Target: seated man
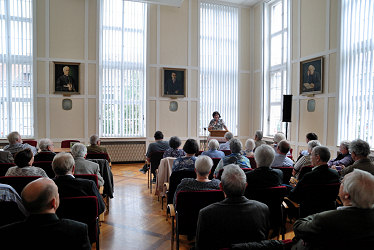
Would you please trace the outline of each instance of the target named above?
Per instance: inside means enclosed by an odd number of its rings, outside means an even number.
[[[268,206],[258,201],[250,200],[243,196],[247,184],[244,172],[236,165],[231,164],[225,167],[222,177],[220,186],[226,196],[225,200],[210,205],[200,210],[198,220],[196,234],[196,249],[213,249],[230,248],[231,244],[255,241],[259,241],[267,239],[269,228],[269,211]]]
[[[203,152],[202,151],[202,155],[206,155],[212,158],[223,158],[225,155],[225,153],[221,151],[218,150],[219,146],[219,144],[217,140],[215,139],[211,139],[208,144],[208,150]]]
[[[374,245],[374,177],[370,174],[356,168],[352,173],[347,174],[342,181],[339,192],[339,196],[344,206],[338,208],[338,209],[315,214],[298,220],[294,224],[294,231],[296,239],[300,239],[300,249],[372,249]]]
[[[242,144],[240,140],[236,139],[231,139],[230,142],[231,154],[222,158],[219,162],[215,171],[214,172],[214,176],[216,177],[221,169],[225,166],[231,164],[235,164],[239,166],[241,168],[251,168],[251,166],[248,158],[240,154],[240,153],[242,149]]]
[[[182,179],[181,183],[178,185],[174,195],[174,203],[175,205],[176,196],[178,192],[183,191],[187,191],[210,190],[218,190],[220,189],[219,185],[221,180],[215,179],[209,180],[209,176],[213,163],[212,159],[208,156],[202,156],[204,155],[197,157],[195,164],[196,179],[190,178],[186,178]]]
[[[77,144],[74,144],[71,150],[71,152],[74,158],[75,162],[75,174],[93,174],[97,175],[98,179],[99,186],[103,186],[104,185],[104,181],[100,173],[100,168],[98,164],[84,159],[87,153],[87,149],[86,146],[80,143],[75,143]]]
[[[96,184],[91,180],[76,178],[73,176],[75,168],[74,163],[74,158],[68,153],[58,153],[55,157],[52,163],[52,168],[55,173],[56,177],[53,179],[58,187],[59,191],[59,195],[62,197],[69,197],[92,196],[96,196],[98,200],[98,215],[105,211],[105,205],[103,200],[99,192]]]
[[[22,144],[22,140],[21,136],[18,132],[14,131],[15,132],[11,132],[7,137],[8,141],[9,141],[9,145],[6,145],[3,149],[4,151],[8,151],[13,155],[14,155],[18,152],[23,150],[27,148],[31,149],[31,150],[34,156],[37,152],[37,149],[34,147],[26,143],[24,144]]]
[[[230,150],[230,141],[233,137],[233,134],[230,132],[226,132],[224,136],[224,137],[226,141],[226,142],[221,144],[220,143],[219,150]]]
[[[287,153],[288,153],[290,149],[290,145],[288,141],[287,140],[283,140],[279,142],[277,146],[276,153],[274,160],[271,166],[274,167],[278,167],[293,166],[294,163],[293,162],[290,158],[287,157]]]
[[[45,139],[41,139],[39,142],[39,147],[41,151],[35,155],[34,160],[35,162],[42,161],[53,161],[53,159],[56,154],[54,151],[54,147],[53,143],[50,139],[46,138]]]
[[[335,167],[347,167],[351,165],[354,161],[352,158],[350,152],[349,154],[349,150],[350,142],[345,140],[340,143],[339,151],[340,151],[338,156],[336,157],[338,158],[333,159],[328,162],[328,166],[330,167],[334,166]]]
[[[314,147],[319,146],[321,146],[320,142],[317,140],[312,140],[308,142],[308,154],[306,155],[302,155],[297,161],[294,166],[293,174],[297,179],[297,180],[299,179],[299,175],[301,168],[303,168],[305,166],[310,166],[312,165],[311,158],[311,153]]]
[[[263,136],[263,132],[261,130],[257,130],[255,133],[254,142],[255,140],[255,149],[260,146],[264,144],[266,144],[266,142],[262,140]]]
[[[101,145],[101,141],[98,135],[95,134],[90,137],[90,146],[87,146],[87,153],[104,153],[108,154],[109,159],[108,162],[110,162],[111,161],[108,153],[106,148],[102,146]]]
[[[257,168],[253,170],[246,173],[248,186],[252,188],[262,188],[278,186],[282,184],[283,180],[283,172],[278,169],[273,169],[270,167],[274,159],[275,154],[273,148],[268,145],[262,145],[256,149],[254,157],[257,164]]]
[[[275,143],[272,144],[275,152],[277,152],[277,147],[279,142],[283,140],[286,140],[286,137],[283,132],[279,132],[275,134],[273,138],[273,142]]]
[[[189,170],[194,171],[195,167],[195,163],[196,159],[195,155],[199,152],[199,147],[196,140],[192,139],[188,139],[185,143],[183,149],[186,154],[184,157],[180,157],[174,160],[172,168],[172,171]]]
[[[67,219],[59,219],[55,213],[59,205],[59,198],[58,189],[54,182],[48,178],[41,178],[27,184],[21,194],[23,202],[30,215],[25,221],[13,223],[0,228],[0,234],[2,239],[1,246],[2,249],[65,249],[84,249],[89,250],[91,247],[88,236],[88,229],[86,224]]]
[[[13,163],[14,161],[13,155],[8,151],[0,151],[0,163]]]

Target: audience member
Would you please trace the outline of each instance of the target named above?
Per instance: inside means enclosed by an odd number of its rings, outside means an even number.
[[[75,168],[74,163],[75,165],[74,159],[71,154],[67,153],[58,153],[55,157],[52,163],[52,167],[56,177],[53,179],[58,187],[59,191],[59,195],[62,197],[69,197],[92,196],[96,196],[98,200],[98,213],[101,214],[105,209],[105,205],[103,200],[99,192],[96,184],[91,180],[76,178],[73,176]]]
[[[231,164],[225,167],[222,177],[220,186],[226,196],[225,200],[210,205],[200,210],[198,220],[196,234],[196,249],[213,249],[230,248],[231,244],[244,242],[259,241],[267,239],[269,228],[269,208],[264,204],[253,200],[249,200],[243,196],[247,184],[245,174],[237,165]]]
[[[309,143],[309,141],[314,140],[318,140],[318,136],[314,133],[310,132],[312,133],[307,133],[306,136],[306,143]],[[300,152],[300,155],[297,160],[303,156],[305,156],[311,154],[307,151],[309,150],[304,150]]]
[[[240,153],[242,149],[242,144],[240,140],[236,139],[231,139],[230,142],[231,154],[224,157],[220,160],[215,171],[214,170],[214,175],[216,178],[218,174],[221,169],[225,166],[231,164],[235,164],[239,166],[241,168],[251,168],[251,166],[248,158],[240,154]]]
[[[266,144],[266,142],[262,140],[263,136],[263,132],[260,130],[256,130],[254,139],[255,141],[255,148],[256,148],[264,144]]]
[[[216,190],[220,189],[219,185],[221,180],[215,179],[209,180],[209,176],[213,163],[212,159],[208,156],[200,155],[202,156],[197,157],[195,164],[196,179],[190,178],[186,178],[182,179],[181,183],[178,185],[174,195],[174,203],[175,205],[176,197],[177,193],[181,191],[187,191],[210,190]]]
[[[174,160],[173,164],[172,171],[189,170],[193,171],[195,167],[195,163],[196,159],[195,155],[199,152],[199,147],[196,140],[192,139],[188,139],[185,143],[183,149],[186,154],[184,157],[180,157]]]
[[[339,195],[343,205],[336,210],[327,211],[319,213],[297,220],[294,224],[295,239],[300,239],[297,249],[372,249],[374,244],[374,178],[370,173],[357,169],[345,176],[340,186]]]
[[[90,250],[91,247],[88,236],[88,228],[86,224],[67,219],[59,219],[55,213],[59,206],[59,199],[58,188],[52,180],[47,178],[40,178],[26,185],[21,194],[23,202],[30,215],[25,221],[14,223],[0,228],[0,233],[2,240],[1,245],[2,249],[59,249],[63,250],[68,249],[83,249]]]
[[[50,139],[46,138],[45,139],[41,139],[39,142],[39,147],[41,151],[35,155],[34,160],[35,162],[42,161],[53,161],[53,159],[56,154],[54,151],[54,145],[52,141]]]
[[[286,140],[286,137],[283,132],[278,132],[274,135],[273,139],[274,143],[272,144],[275,152],[277,152],[277,147],[279,142],[283,140]]]
[[[219,149],[220,150],[230,150],[230,141],[233,137],[233,136],[232,132],[226,132],[224,136],[224,137],[226,141],[225,143],[220,144]]]
[[[10,167],[8,170],[5,175],[6,176],[37,176],[48,177],[44,170],[38,167],[32,166],[32,165],[34,161],[34,157],[32,151],[28,148],[15,154],[14,162],[18,166]]]
[[[4,151],[8,151],[12,154],[15,155],[16,153],[25,149],[28,148],[32,151],[32,152],[34,156],[37,152],[37,149],[34,147],[26,143],[24,144],[21,143],[23,142],[21,136],[18,132],[14,131],[15,132],[11,132],[7,137],[8,141],[9,141],[9,145],[6,145],[3,149]]]
[[[271,146],[267,145],[262,145],[257,148],[254,155],[257,166],[257,168],[253,170],[246,173],[247,181],[249,187],[254,188],[262,188],[278,186],[283,183],[283,172],[278,169],[273,169],[270,167],[274,159],[275,155],[274,151]]]
[[[370,147],[368,143],[360,139],[359,139],[352,141],[350,144],[349,150],[351,151],[352,158],[355,162],[351,165],[342,169],[340,172],[341,176],[343,176],[351,172],[355,169],[359,169],[365,171],[366,171],[374,175],[374,163],[367,157],[370,153]]]
[[[311,155],[310,155],[314,147],[319,146],[321,146],[320,142],[317,140],[310,140],[308,143],[308,153],[305,155],[301,155],[301,156],[295,164],[294,166],[293,175],[298,179],[299,174],[302,167],[307,166],[311,166],[312,164],[311,159]]]
[[[354,162],[349,151],[350,142],[345,140],[340,143],[339,151],[340,151],[338,156],[336,157],[338,158],[333,159],[328,162],[328,166],[330,167],[334,166],[335,167],[339,166],[340,167],[344,166],[345,167],[349,166],[350,165]]]
[[[108,154],[109,159],[108,162],[111,162],[111,160],[108,153],[106,148],[102,146],[101,145],[101,141],[98,135],[95,134],[90,137],[90,146],[87,146],[87,153],[104,153]]]
[[[273,167],[292,166],[293,166],[294,163],[293,162],[290,158],[287,157],[287,153],[288,153],[290,149],[290,145],[288,141],[287,140],[283,140],[278,143],[274,160],[271,166]]]
[[[245,150],[241,151],[242,155],[249,157],[253,157],[254,155],[255,141],[252,139],[247,139],[246,143],[245,144]]]
[[[9,151],[0,151],[0,163],[13,163],[14,161],[14,159],[12,155]]]
[[[26,216],[28,215],[28,213],[25,208],[21,199],[21,198],[14,188],[9,185],[0,183],[0,202],[3,202],[12,201],[16,203],[20,211]]]
[[[169,148],[164,152],[163,157],[164,158],[169,157],[173,157],[177,158],[180,157],[185,156],[185,152],[181,149],[179,149],[179,148],[181,144],[181,140],[176,136],[174,136],[170,138],[169,143],[170,148]]]
[[[208,150],[203,152],[202,151],[202,155],[206,155],[212,158],[223,158],[225,156],[224,152],[218,150],[219,148],[219,144],[217,140],[215,139],[211,139],[208,144]]]
[[[75,143],[77,144],[74,144],[71,150],[71,152],[74,158],[75,162],[75,174],[93,174],[97,175],[98,179],[99,186],[103,186],[104,185],[104,181],[100,173],[100,168],[98,164],[87,160],[84,158],[87,154],[87,150],[86,146],[80,143]]]

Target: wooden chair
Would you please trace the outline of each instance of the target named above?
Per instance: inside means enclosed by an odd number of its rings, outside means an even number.
[[[41,177],[42,176],[1,176],[0,179],[0,183],[7,184],[13,187],[17,192],[20,196],[24,187],[29,183]]]
[[[10,167],[17,166],[13,163],[0,163],[0,176],[5,176],[6,173]]]
[[[150,189],[150,193],[152,193],[152,174],[156,175],[156,170],[157,170],[161,160],[163,157],[164,151],[155,151],[157,152],[152,152],[149,158],[150,158],[150,160],[149,164],[146,160],[146,164],[148,163],[149,165],[148,178],[148,186]]]
[[[286,167],[280,166],[282,167],[271,167],[274,169],[278,169],[282,171],[283,173],[283,184],[289,184],[291,176],[292,176],[293,167]]]
[[[0,201],[0,212],[1,210],[0,217],[0,227],[5,225],[20,221],[23,221],[26,217],[18,207],[17,203],[14,201],[2,201],[4,200]]]
[[[24,145],[26,143],[34,147],[37,147],[37,141],[35,140],[22,140]]]
[[[49,178],[54,178],[55,176],[55,174],[52,168],[52,161],[38,161],[33,163],[33,166],[41,168],[45,171]]]
[[[56,212],[57,215],[61,218],[65,218],[75,220],[87,224],[88,228],[88,235],[91,243],[96,242],[96,249],[99,250],[99,237],[100,231],[98,217],[98,202],[96,196],[83,196],[81,197],[70,197],[60,198],[60,205]]]
[[[223,152],[224,152],[225,156],[226,156],[231,154],[231,150],[219,150]]]
[[[214,178],[213,175],[216,168],[218,164],[221,159],[222,158],[212,158],[213,162],[213,167],[212,165],[211,171],[208,178],[211,180]]]
[[[79,140],[65,140],[61,141],[61,148],[71,148],[71,144],[72,142],[79,143],[81,142]]]

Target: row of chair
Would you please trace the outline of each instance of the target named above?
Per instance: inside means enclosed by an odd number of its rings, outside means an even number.
[[[61,148],[70,148],[72,143],[80,143],[80,141],[78,140],[65,140],[61,141]],[[24,145],[26,143],[32,146],[37,147],[37,141],[35,140],[23,140]]]

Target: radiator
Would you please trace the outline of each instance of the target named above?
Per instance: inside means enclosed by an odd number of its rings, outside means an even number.
[[[101,141],[101,145],[105,147],[107,150],[112,162],[143,162],[145,158],[144,156],[146,152],[146,143],[143,141],[129,141],[109,142]]]

